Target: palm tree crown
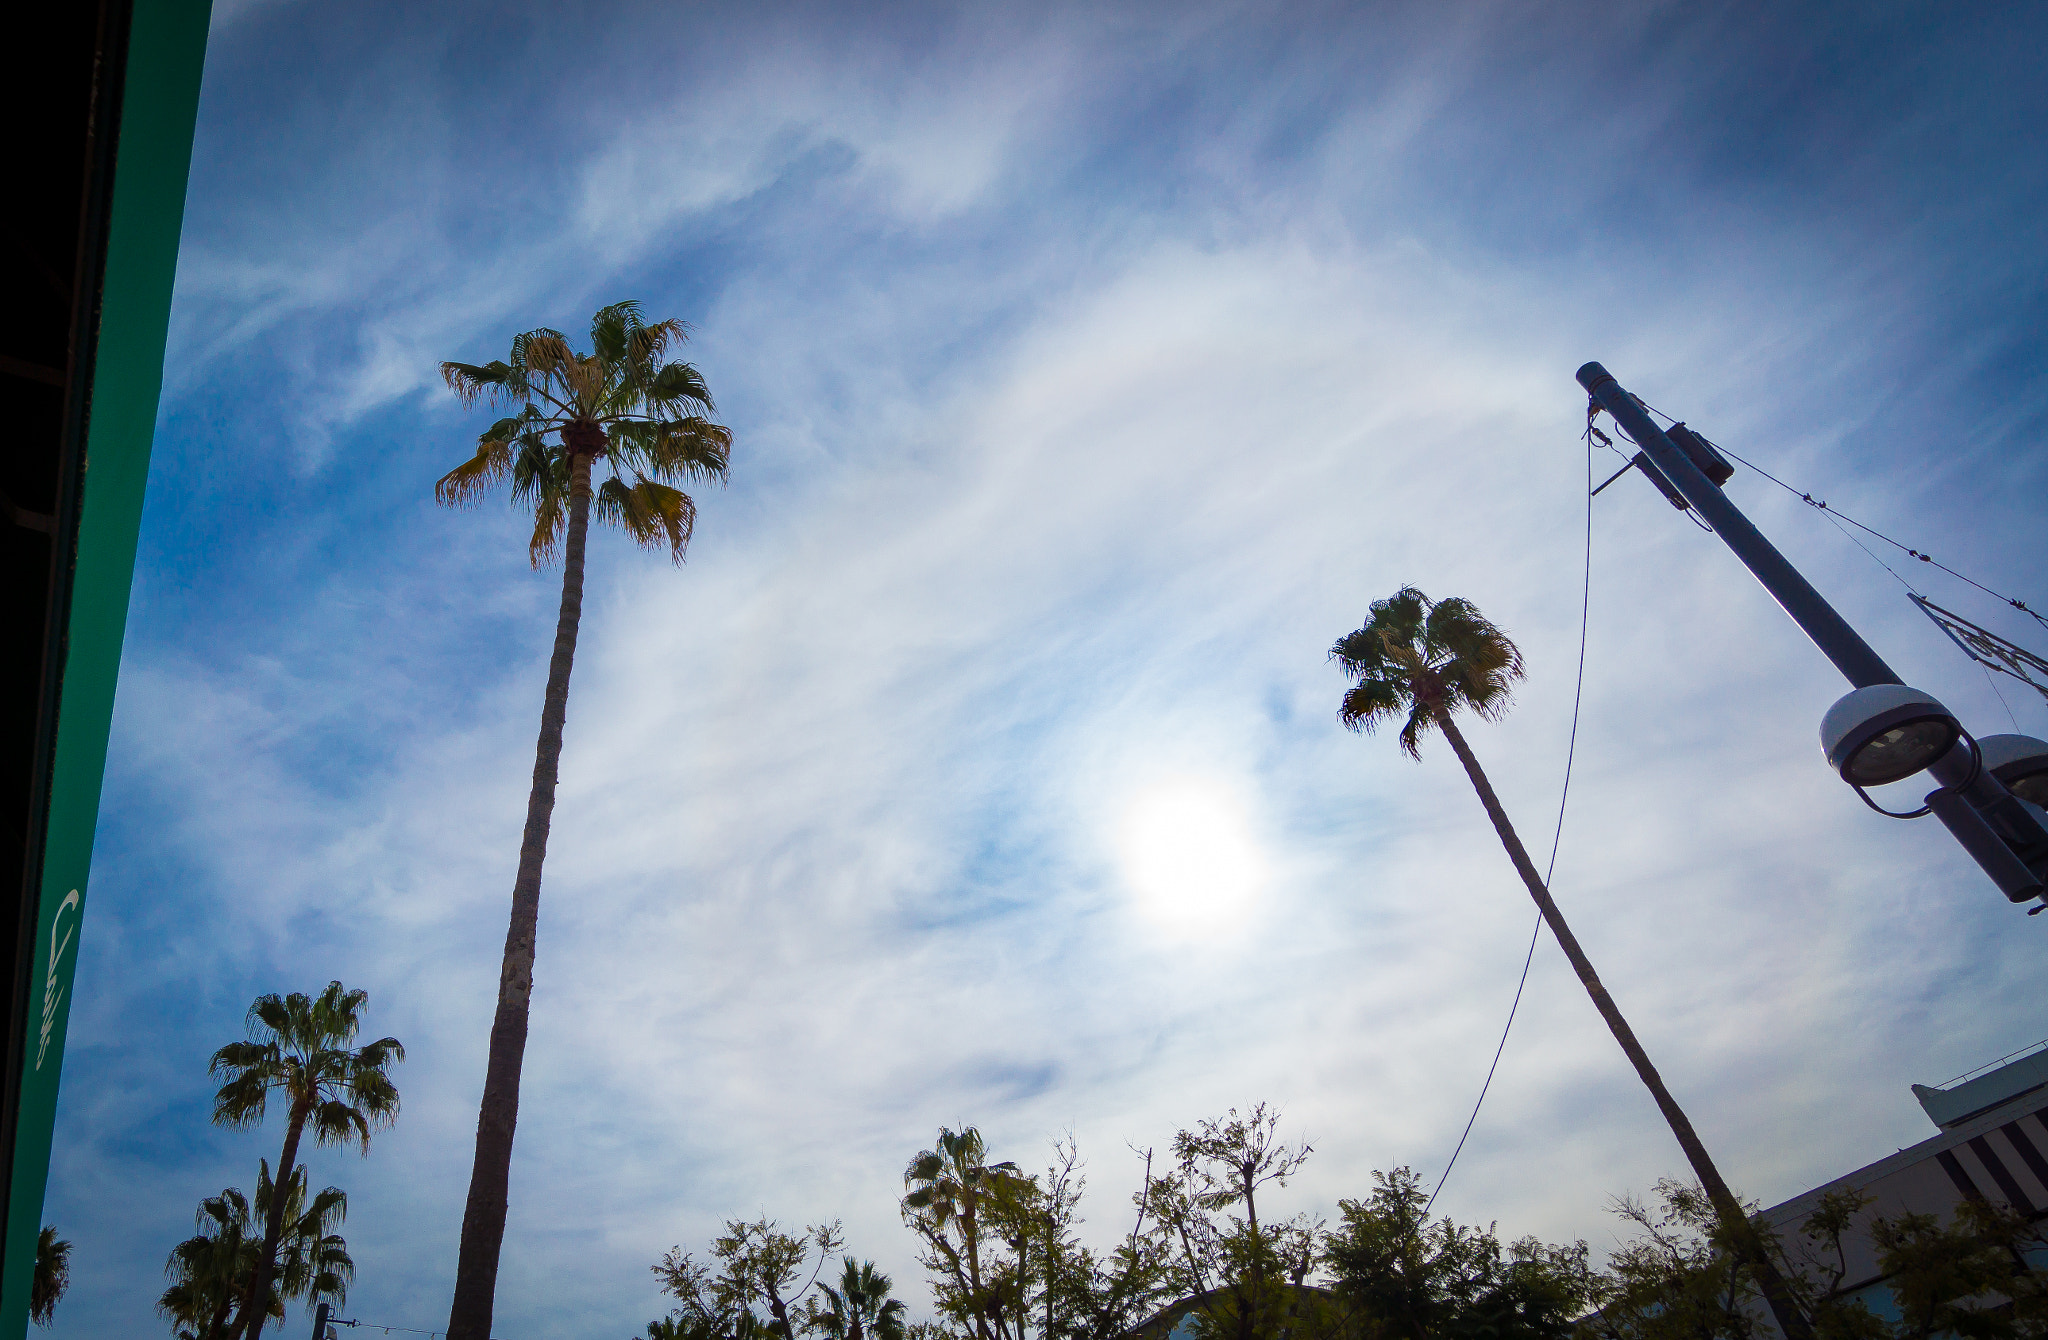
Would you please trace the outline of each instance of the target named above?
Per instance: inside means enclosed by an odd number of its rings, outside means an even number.
[[[537,568],[554,557],[567,528],[577,455],[606,459],[612,471],[591,497],[596,520],[618,525],[643,546],[667,545],[675,562],[681,562],[693,528],[696,504],[674,484],[691,480],[722,481],[727,473],[732,434],[706,417],[714,408],[708,388],[695,366],[664,359],[671,346],[686,341],[688,327],[677,318],[646,324],[635,301],[603,307],[592,320],[592,354],[577,353],[561,332],[544,327],[515,336],[507,359],[482,365],[443,362],[443,378],[466,407],[480,399],[518,409],[482,432],[475,456],[447,473],[436,485],[436,499],[448,506],[472,505],[501,480],[510,480],[512,504],[535,512],[529,556]]]
[[[811,1328],[829,1340],[902,1340],[906,1329],[904,1303],[889,1296],[893,1283],[890,1277],[877,1271],[872,1260],[858,1264],[850,1256],[844,1259],[840,1287],[819,1286],[830,1301],[829,1307],[813,1308],[810,1318]]]
[[[904,1178],[908,1193],[901,1204],[935,1231],[943,1232],[948,1226],[964,1220],[971,1228],[981,1197],[990,1193],[1001,1179],[1019,1175],[1013,1161],[985,1166],[986,1144],[978,1129],[969,1126],[958,1132],[941,1127],[935,1149],[921,1152],[907,1166]]]
[[[294,1118],[306,1121],[319,1144],[356,1145],[366,1153],[372,1130],[390,1125],[399,1109],[399,1094],[389,1075],[389,1066],[404,1059],[404,1047],[390,1036],[351,1050],[349,1046],[359,1032],[361,1007],[368,1001],[365,990],[347,990],[335,980],[319,996],[267,994],[258,998],[247,1013],[253,1040],[225,1045],[213,1056],[210,1071],[224,1080],[216,1095],[213,1121],[234,1130],[261,1123],[273,1090],[285,1097]]]
[[[1433,603],[1415,587],[1404,587],[1393,596],[1371,604],[1368,623],[1338,640],[1329,654],[1356,682],[1343,698],[1339,718],[1347,728],[1369,732],[1406,713],[1398,741],[1405,752],[1418,759],[1421,737],[1460,708],[1468,708],[1487,721],[1497,719],[1507,708],[1514,683],[1525,675],[1522,658],[1514,643],[1468,601],[1454,596]]]
[[[55,1306],[61,1299],[69,1285],[69,1257],[72,1245],[70,1241],[59,1238],[55,1226],[45,1225],[40,1230],[31,1289],[30,1316],[38,1325],[48,1326],[53,1323]]]

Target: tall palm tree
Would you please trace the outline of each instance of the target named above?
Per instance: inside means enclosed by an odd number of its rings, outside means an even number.
[[[810,1318],[811,1328],[831,1340],[903,1340],[906,1327],[904,1316],[907,1305],[889,1296],[893,1283],[890,1277],[877,1271],[872,1260],[857,1265],[850,1256],[844,1259],[840,1287],[819,1286],[830,1301],[829,1306],[814,1309]]]
[[[995,1313],[995,1329],[1004,1338],[1008,1334],[1000,1308],[992,1307],[994,1291],[984,1276],[980,1250],[982,1204],[1008,1179],[1020,1177],[1014,1162],[986,1164],[986,1143],[977,1128],[969,1126],[958,1132],[940,1127],[935,1149],[919,1152],[907,1166],[904,1179],[907,1192],[901,1204],[906,1218],[939,1258],[931,1264],[952,1274],[965,1299],[978,1340],[992,1340],[989,1315]]]
[[[73,1244],[58,1237],[54,1226],[46,1225],[40,1230],[31,1289],[31,1317],[39,1325],[50,1326],[54,1319],[54,1309],[67,1289],[69,1281],[69,1255]]]
[[[1337,641],[1329,654],[1355,682],[1343,698],[1339,718],[1348,729],[1370,731],[1401,718],[1401,748],[1419,761],[1421,741],[1432,727],[1440,730],[1463,765],[1514,866],[1603,1019],[1650,1092],[1714,1206],[1732,1247],[1748,1260],[1782,1331],[1792,1340],[1809,1340],[1812,1331],[1758,1232],[1719,1173],[1685,1113],[1675,1101],[1562,916],[1453,716],[1466,708],[1484,720],[1496,720],[1506,711],[1514,683],[1525,675],[1521,655],[1511,640],[1467,601],[1456,597],[1432,602],[1414,587],[1404,587],[1390,598],[1372,603],[1368,623]]]
[[[563,586],[503,960],[448,1332],[450,1340],[487,1340],[508,1203],[509,1177],[532,982],[539,895],[557,782],[570,677],[580,622],[589,518],[618,525],[643,546],[664,545],[680,564],[694,525],[695,503],[675,484],[726,478],[731,432],[705,417],[714,410],[710,392],[696,368],[665,356],[688,337],[681,320],[644,323],[637,303],[622,302],[597,311],[591,326],[593,353],[578,353],[560,331],[542,328],[513,337],[508,360],[479,365],[444,362],[443,377],[465,407],[480,399],[516,410],[481,433],[475,455],[437,481],[436,500],[449,507],[475,504],[500,482],[509,482],[512,505],[535,515],[528,556],[536,569],[561,553]],[[593,469],[602,458],[610,475],[593,491]]]
[[[390,1125],[399,1109],[399,1094],[389,1075],[390,1066],[404,1059],[404,1047],[391,1036],[354,1048],[367,993],[332,981],[319,996],[267,994],[256,999],[247,1015],[252,1040],[228,1044],[213,1055],[210,1072],[224,1080],[216,1095],[212,1120],[225,1127],[245,1128],[262,1122],[273,1091],[286,1102],[286,1133],[278,1166],[280,1182],[288,1187],[299,1173],[298,1153],[302,1135],[310,1125],[317,1145],[355,1145],[366,1156],[372,1130]],[[247,1340],[258,1340],[267,1311],[256,1303],[270,1294],[289,1195],[270,1199],[256,1265],[243,1303]]]

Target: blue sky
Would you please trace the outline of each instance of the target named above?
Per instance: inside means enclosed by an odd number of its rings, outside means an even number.
[[[481,430],[434,372],[627,295],[683,319],[736,443],[731,486],[706,492],[688,565],[596,540],[547,882],[498,1335],[626,1337],[664,1310],[646,1266],[732,1217],[833,1218],[924,1307],[896,1201],[902,1164],[944,1124],[972,1123],[1027,1166],[1070,1129],[1089,1158],[1093,1233],[1115,1236],[1143,1147],[1226,1107],[1269,1099],[1318,1150],[1286,1206],[1323,1214],[1391,1165],[1439,1174],[1491,1055],[1534,915],[1450,755],[1342,732],[1327,646],[1401,583],[1470,597],[1521,641],[1531,674],[1512,715],[1471,735],[1531,847],[1548,848],[1570,719],[1581,578],[1583,360],[1782,477],[1992,585],[2035,600],[2045,471],[2042,17],[2014,7],[1457,6],[340,6],[224,0],[216,16],[46,1217],[78,1245],[59,1336],[151,1334],[162,1261],[202,1196],[248,1182],[281,1135],[211,1129],[205,1065],[257,993],[344,981],[371,991],[370,1027],[405,1040],[404,1115],[367,1158],[321,1151],[313,1175],[349,1189],[354,1317],[432,1330],[442,1326],[558,576],[528,570],[516,516],[435,509],[430,488]],[[1814,727],[1843,686],[1731,556],[1632,478],[1596,500],[1585,716],[1555,886],[1568,917],[1734,1184],[1765,1201],[1786,1197],[1930,1132],[1908,1092],[2040,1038],[2041,925],[2008,908],[1937,828],[1874,817],[1821,764]],[[1611,1242],[1606,1200],[1680,1169],[1679,1152],[1553,947],[1545,943],[1495,1087],[1440,1205],[1511,1232]],[[1905,674],[1988,731],[2048,732],[2048,708],[2017,685],[2003,699],[1826,520],[1745,470],[1728,491]],[[1927,594],[2039,647],[2040,626],[1922,568]]]

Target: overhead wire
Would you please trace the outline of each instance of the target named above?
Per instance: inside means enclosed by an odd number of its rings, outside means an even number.
[[[336,1317],[330,1317],[328,1322],[330,1326],[358,1327],[379,1330],[388,1335],[394,1332],[401,1332],[432,1337],[442,1337],[445,1333],[435,1330],[429,1330],[398,1325],[390,1325],[355,1319],[344,1319]]]
[[[1894,569],[1859,539],[1840,524],[1840,520],[1832,511],[1822,514],[1840,532],[1904,587],[1911,594],[1917,596],[1922,594],[1913,584]]]
[[[2047,628],[2048,619],[2021,599],[2004,594],[1940,562],[1927,553],[1907,545],[1841,512],[1822,499],[1817,499],[1809,492],[1798,489],[1718,443],[1713,446],[1729,458],[1762,476],[1823,514],[1847,523],[1919,561],[1930,565],[2028,615]],[[1640,400],[1645,409],[1670,423],[1678,422],[1672,416]],[[1878,560],[1895,578],[1900,575]],[[1901,577],[1901,581],[1911,590],[1912,586]]]
[[[1896,540],[1785,481],[1716,442],[1710,445],[1727,457],[1757,473],[1819,512],[1840,532],[1903,587],[1925,611],[1929,602],[1917,586],[1847,528],[1852,527],[2028,615],[2047,628],[2048,619],[2021,599],[2008,596],[1936,560],[1931,555]],[[1985,663],[1972,652],[1972,656],[2017,732],[2019,728],[2017,717]],[[1645,410],[1669,423],[1677,422],[1671,415],[1639,400]],[[2034,682],[2023,675],[2019,677],[2030,685]],[[1596,411],[1589,405],[1589,419]]]
[[[1603,444],[1612,447],[1603,434],[1598,434],[1589,422],[1584,439],[1586,443],[1586,502],[1581,622],[1573,708],[1566,761],[1552,846],[1544,877],[1545,888],[1550,884],[1561,842],[1561,835],[1571,782],[1582,700],[1589,620],[1592,531],[1593,466],[1593,438],[1599,436]],[[1427,1201],[1423,1213],[1425,1220],[1448,1178],[1471,1133],[1495,1075],[1522,999],[1543,925],[1543,916],[1539,909],[1506,1022],[1473,1109],[1442,1175]]]
[[[1978,667],[2012,723],[2015,733],[2022,733],[2016,716],[1991,672],[1989,667],[1980,662]]]

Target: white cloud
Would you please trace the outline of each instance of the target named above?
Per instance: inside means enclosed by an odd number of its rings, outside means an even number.
[[[1772,258],[1663,276],[1655,312],[1615,300],[1645,276],[1523,258],[1352,213],[1342,193],[1404,152],[1447,96],[1411,80],[1357,119],[1358,176],[1288,190],[1270,211],[1205,196],[1137,227],[1061,199],[988,231],[976,211],[1014,202],[1068,143],[1049,105],[1101,84],[1068,32],[940,51],[916,80],[804,47],[684,93],[587,146],[547,228],[467,257],[425,222],[309,263],[197,241],[181,296],[189,394],[298,320],[345,354],[305,375],[318,428],[333,435],[415,391],[462,341],[650,271],[704,215],[750,201],[762,246],[722,279],[695,346],[740,436],[734,488],[709,496],[687,568],[597,542],[546,889],[500,1331],[630,1332],[659,1309],[645,1265],[732,1215],[849,1219],[853,1242],[917,1295],[908,1241],[893,1215],[901,1165],[942,1123],[979,1122],[1007,1157],[1071,1126],[1094,1163],[1093,1233],[1113,1235],[1137,1169],[1121,1150],[1231,1105],[1272,1098],[1319,1147],[1295,1201],[1322,1210],[1386,1165],[1441,1166],[1496,1040],[1533,915],[1471,792],[1440,744],[1415,766],[1389,740],[1342,733],[1325,648],[1401,582],[1470,596],[1521,639],[1533,672],[1515,713],[1472,737],[1531,849],[1546,853],[1571,705],[1582,496],[1576,363],[1595,355],[1665,407],[1764,442],[1793,397],[1757,397],[1755,369],[1838,344],[1890,296],[1746,286]],[[554,594],[520,569],[514,525],[493,514],[393,518],[390,551],[295,555],[322,597],[215,647],[138,644],[122,686],[113,845],[96,894],[74,1045],[116,1058],[157,990],[207,996],[212,1013],[151,1061],[155,1082],[190,1105],[238,990],[338,975],[371,986],[378,1026],[407,1040],[406,1115],[367,1163],[326,1166],[354,1195],[359,1316],[432,1327],[444,1305]],[[1834,688],[1825,665],[1713,541],[1628,479],[1600,498],[1585,722],[1556,887],[1569,917],[1732,1178],[1752,1195],[1781,1196],[1918,1131],[1904,1084],[1988,1037],[1977,1009],[2027,972],[2004,909],[1935,833],[1876,823],[1818,765],[1810,735]],[[1600,1204],[1680,1163],[1654,1111],[1547,943],[1491,1099],[1446,1200],[1455,1213],[1554,1236],[1604,1233]],[[1185,943],[1134,915],[1115,837],[1148,786],[1184,773],[1216,779],[1208,825],[1256,876],[1258,911],[1212,942]],[[150,1162],[124,1145],[153,1108],[74,1085],[56,1196],[71,1214]],[[246,1142],[221,1141],[154,1192],[153,1233],[248,1163]],[[1841,551],[1807,544],[1751,483],[1734,487],[1831,590],[1863,590]],[[1811,477],[1854,475],[1836,434],[1798,422],[1783,453]],[[169,879],[197,915],[166,967],[148,936]],[[848,154],[825,191],[770,201],[771,187],[832,145]],[[1907,614],[1870,602],[1857,616],[1908,647]],[[1239,183],[1257,175],[1225,146],[1210,166]],[[1913,674],[1952,676],[1937,647]],[[460,441],[452,414],[418,429]]]

